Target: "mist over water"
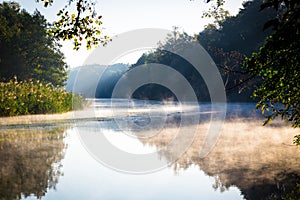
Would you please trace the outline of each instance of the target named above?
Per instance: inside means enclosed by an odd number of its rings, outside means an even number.
[[[207,156],[201,158],[200,153],[209,129],[212,124],[211,117],[212,113],[225,112],[216,105],[212,110],[212,105],[207,103],[155,101],[143,100],[112,99],[89,99],[92,103],[85,111],[75,115],[74,123],[68,123],[65,127],[60,124],[50,126],[42,125],[25,128],[1,126],[0,133],[0,161],[4,166],[0,180],[0,192],[3,197],[17,197],[33,199],[41,197],[48,199],[80,199],[88,197],[94,199],[175,199],[179,198],[200,199],[279,199],[297,190],[296,184],[300,182],[300,149],[293,144],[293,136],[298,134],[296,130],[281,122],[275,122],[267,126],[262,127],[263,119],[259,112],[255,111],[255,105],[251,103],[227,103],[226,119],[215,144]],[[121,172],[101,162],[85,144],[82,136],[92,136],[96,142],[95,148],[101,152],[108,152],[109,158],[117,158],[122,161],[117,155],[108,151],[96,137],[104,138],[117,149],[127,154],[140,156],[151,155],[156,163],[168,163],[165,167],[150,173],[135,175]],[[8,190],[7,181],[13,185],[18,183],[15,170],[24,172],[20,180],[27,184],[20,187],[12,187],[13,190]],[[125,159],[130,167],[141,166],[136,160]],[[46,177],[37,175],[45,169],[49,169],[49,173]],[[45,183],[42,187],[33,187],[40,179]],[[187,140],[190,133],[196,133],[191,143]],[[10,152],[17,152],[15,156],[7,156]],[[37,166],[27,160],[36,160]],[[185,116],[188,123],[181,123]],[[42,154],[51,159],[51,162],[43,157]],[[186,149],[180,155],[179,149]],[[17,135],[23,136],[16,140]],[[188,148],[181,148],[188,144]],[[193,120],[200,115],[197,121]],[[29,141],[28,145],[23,141]]]
[[[86,115],[92,118],[100,118],[103,120],[111,120],[111,118],[119,120],[129,121],[133,121],[137,123],[141,123],[151,122],[151,120],[164,120],[168,126],[175,125],[179,125],[183,116],[187,118],[190,123],[184,124],[186,125],[191,123],[198,124],[198,123],[211,120],[212,114],[226,113],[226,120],[243,119],[248,119],[264,120],[263,117],[259,111],[255,110],[255,103],[216,103],[213,105],[210,103],[191,102],[165,101],[148,100],[126,99],[89,99],[90,103],[90,107],[86,109],[86,112],[79,112],[74,114],[80,118],[85,118],[84,116]],[[192,120],[195,118],[199,118],[199,120]],[[155,126],[155,122],[151,124]],[[224,104],[226,109],[224,111]]]

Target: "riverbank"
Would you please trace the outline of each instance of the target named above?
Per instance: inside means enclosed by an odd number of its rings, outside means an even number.
[[[102,120],[105,118],[113,117],[114,116],[114,112],[112,110],[108,109],[97,111],[90,107],[91,108],[86,108],[83,110],[79,110],[62,113],[54,114],[35,114],[25,115],[6,117],[0,117],[0,126],[24,125],[31,125],[47,123],[47,124],[63,122],[74,122],[78,120]],[[123,112],[123,116],[124,116],[128,113]]]
[[[7,117],[1,117],[0,120],[0,124],[1,126],[8,125],[17,125],[22,124],[27,125],[43,123],[52,123],[57,122],[63,120],[70,120],[73,118],[74,114],[73,112],[66,112],[68,113],[52,114],[42,114],[30,115],[26,115]]]

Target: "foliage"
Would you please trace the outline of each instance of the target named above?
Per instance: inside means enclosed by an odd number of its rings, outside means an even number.
[[[95,1],[89,0],[68,0],[65,7],[59,10],[57,15],[60,19],[52,24],[48,32],[50,36],[52,36],[57,39],[68,40],[73,40],[75,50],[78,50],[85,40],[87,50],[94,46],[98,46],[99,44],[106,45],[110,38],[102,33],[102,22],[101,20],[102,16],[97,14],[95,10]],[[44,2],[44,7],[48,7],[52,5],[53,0],[35,0],[38,2]],[[76,13],[70,13],[73,7],[75,4]]]
[[[195,67],[190,63],[186,60],[180,56],[180,52],[184,51],[191,44],[195,41],[194,37],[190,36],[186,33],[182,33],[175,27],[172,33],[167,37],[165,41],[160,43],[158,48],[155,50],[142,55],[139,59],[136,64],[132,65],[132,68],[139,67],[145,67],[149,69],[152,63],[162,64],[168,66],[177,71],[184,76],[191,86],[197,97],[198,101],[202,102],[206,102],[210,101],[210,96],[206,85],[203,79]],[[145,99],[157,100],[172,99],[176,100],[178,98],[170,90],[164,87],[157,84],[148,84],[140,87],[133,95],[134,98]],[[164,78],[170,82],[174,82],[174,78],[171,74]]]
[[[230,15],[229,11],[224,9],[225,8],[221,7],[224,3],[224,1],[223,0],[221,1],[217,1],[216,5],[212,5],[208,10],[203,12],[202,18],[214,18],[214,23],[212,24],[210,24],[207,26],[212,25],[216,27],[218,27],[219,26],[221,22],[225,21]],[[211,1],[206,1],[209,2]]]
[[[259,77],[260,81],[258,82],[256,90],[252,96],[258,101],[257,105],[257,109],[261,109],[263,114],[267,117],[266,124],[279,116],[284,120],[291,123],[293,127],[300,127],[300,101],[299,64],[300,19],[300,4],[298,0],[268,0],[266,1],[258,0],[251,2],[247,2],[243,4],[255,4],[259,3],[261,13],[266,12],[272,12],[276,15],[267,20],[259,17],[259,15],[253,17],[249,20],[256,24],[262,22],[265,24],[260,28],[265,30],[271,27],[273,28],[272,33],[263,44],[259,45],[256,53],[249,55],[250,52],[245,52],[250,58],[246,59],[244,66],[250,77]],[[225,0],[215,1],[214,12],[218,13],[218,11],[222,14],[222,7]],[[239,43],[223,38],[218,40],[228,42],[229,46]],[[210,32],[215,33],[217,29],[216,26],[210,26]],[[234,34],[228,34],[234,39],[238,38]],[[250,47],[253,44],[249,43]],[[247,31],[248,33],[252,31]]]
[[[254,92],[253,96],[258,99],[257,108],[262,110],[262,112],[267,117],[266,124],[279,116],[284,120],[291,123],[293,127],[300,127],[300,74],[299,70],[300,64],[300,14],[300,3],[297,1],[279,1],[281,2],[285,2],[285,8],[280,13],[280,18],[268,22],[267,26],[272,25],[275,31],[266,41],[265,45],[257,52],[252,54],[250,58],[246,59],[245,63],[248,73],[256,76],[260,76],[263,80],[258,89]],[[272,6],[278,11],[281,4],[276,1],[269,1],[262,5],[262,10]]]
[[[225,20],[221,21],[216,25],[210,25],[206,27],[204,31],[200,32],[198,36],[198,42],[206,48],[211,48],[221,49],[225,52],[237,51],[242,54],[249,56],[255,51],[258,51],[260,47],[264,44],[267,37],[272,34],[272,30],[263,31],[263,29],[265,22],[270,20],[277,16],[276,12],[271,9],[269,9],[259,12],[260,6],[264,0],[255,0],[253,1],[248,1],[243,3],[243,7],[240,11],[236,16],[229,16],[225,18]]]
[[[0,116],[10,116],[32,114],[59,113],[66,112],[72,110],[73,106],[74,105],[78,106],[82,105],[82,97],[78,96],[75,96],[71,93],[69,93],[57,87],[53,87],[50,83],[44,84],[39,81],[35,81],[31,80],[27,81],[18,81],[16,77],[15,78],[6,83],[0,81]]]
[[[260,13],[259,10],[262,0],[256,0],[243,4],[244,8],[240,10],[239,15],[227,17],[223,21],[219,21],[217,26],[211,25],[207,27],[196,36],[198,41],[206,50],[210,55],[218,67],[226,88],[227,100],[231,102],[238,102],[253,101],[250,97],[260,80],[248,74],[245,69],[242,69],[242,65],[246,56],[259,49],[263,44],[266,38],[273,31],[263,31],[264,22],[273,18],[276,14],[273,10],[268,10]],[[189,43],[193,41],[195,37],[190,36],[185,33],[181,33],[175,28],[172,35],[169,36],[164,44],[159,44],[162,46],[154,51],[142,56],[134,66],[149,63],[160,63],[172,67],[184,75],[191,84],[197,96],[199,101],[209,101],[209,95],[202,77],[198,75],[188,63],[169,52],[163,51],[163,49],[171,49],[175,52],[177,52]],[[159,92],[158,87],[152,87]],[[162,97],[165,92],[161,89]],[[144,87],[145,91],[148,88]],[[247,82],[247,84],[242,83]]]
[[[298,200],[300,196],[300,183],[297,183],[294,190],[287,194],[286,195],[283,199],[286,200]]]
[[[57,85],[63,86],[66,80],[67,72],[67,66],[63,59],[65,58],[59,49],[60,47],[53,38],[47,35],[47,22],[43,16],[37,11],[32,15],[25,11],[20,9],[20,4],[13,2],[1,2],[0,7],[0,81],[8,81],[16,76],[21,80],[35,79],[51,83],[56,86]]]
[[[243,7],[236,16],[227,16],[224,20],[216,22],[218,24],[211,24],[206,27],[204,31],[200,32],[197,38],[201,45],[206,49],[213,59],[218,67],[223,78],[226,89],[227,97],[228,101],[254,101],[249,98],[253,93],[255,88],[260,84],[261,80],[259,77],[248,74],[246,70],[242,68],[243,63],[246,57],[251,55],[252,52],[257,51],[264,44],[265,40],[272,32],[272,30],[263,31],[265,21],[271,20],[276,16],[276,12],[271,9],[259,12],[260,6],[263,2],[262,0],[255,0],[253,1],[248,1],[243,3]]]
[[[297,135],[293,138],[295,138],[294,141],[294,142],[296,145],[300,145],[300,135]]]

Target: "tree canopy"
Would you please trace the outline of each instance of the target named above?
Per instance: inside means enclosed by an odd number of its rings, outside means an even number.
[[[63,59],[65,58],[60,50],[60,46],[53,37],[51,37],[46,33],[48,24],[45,18],[36,10],[32,15],[26,11],[21,9],[19,4],[14,2],[4,2],[0,4],[0,77],[1,81],[7,81],[11,79],[15,76],[17,76],[19,80],[35,79],[51,83],[55,86],[58,85],[62,86],[66,80],[67,70],[66,72],[67,66]]]
[[[96,1],[92,0],[67,0],[65,7],[59,10],[57,15],[60,19],[52,23],[48,31],[49,35],[50,35],[57,39],[68,40],[72,40],[74,44],[74,49],[78,50],[84,42],[86,44],[86,48],[89,49],[92,47],[97,47],[99,44],[106,45],[110,38],[102,33],[102,22],[101,20],[102,16],[97,14],[95,7]],[[43,2],[44,7],[48,7],[52,5],[54,0],[35,0],[38,2]],[[75,10],[75,12],[71,10]]]
[[[300,127],[300,45],[300,2],[295,0],[283,1],[279,1],[269,0],[261,5],[261,10],[273,7],[278,13],[277,17],[269,21],[265,24],[265,28],[272,26],[275,31],[272,35],[268,37],[263,47],[261,47],[259,51],[252,54],[252,56],[245,61],[245,66],[249,74],[251,74],[262,77],[262,82],[258,89],[254,93],[254,97],[258,98],[257,108],[261,109],[263,113],[267,111],[266,115],[268,119],[266,123],[279,116],[283,119],[292,123],[294,127]]]
[[[223,21],[219,21],[217,26],[213,25],[206,27],[204,31],[200,32],[196,37],[198,41],[207,51],[211,56],[219,69],[225,85],[227,97],[227,101],[232,102],[236,102],[255,101],[250,98],[255,88],[259,83],[259,78],[252,79],[247,85],[241,84],[245,80],[250,78],[247,72],[242,68],[242,64],[246,56],[250,56],[252,52],[257,51],[264,44],[266,37],[272,33],[272,31],[263,31],[264,22],[273,18],[277,14],[272,10],[259,12],[261,0],[244,3],[242,9],[237,16],[227,16]],[[143,55],[133,67],[137,67],[142,64],[149,63],[159,63],[169,66],[178,71],[187,79],[193,88],[197,96],[199,101],[210,101],[209,93],[202,78],[190,64],[178,56],[162,49],[173,49],[178,52],[180,48],[186,47],[185,43],[189,43],[193,42],[195,38],[185,33],[180,33],[176,28],[171,36],[156,50]],[[163,98],[166,92],[158,87],[149,85],[140,88],[137,93],[148,96],[159,96]]]
[[[245,60],[244,66],[250,77],[260,77],[261,79],[257,89],[254,91],[253,96],[258,101],[257,106],[267,118],[266,124],[278,116],[287,121],[292,123],[293,127],[300,127],[300,82],[299,84],[300,76],[299,72],[300,66],[299,60],[300,18],[300,2],[297,0],[269,0],[265,1],[260,1],[260,11],[267,11],[272,10],[276,12],[276,15],[272,18],[264,22],[264,29],[273,28],[273,33],[266,40],[262,46]],[[216,0],[212,8],[207,12],[207,16],[219,16],[223,11],[222,7],[226,0]],[[213,0],[207,0],[206,3],[210,2]]]
[[[254,0],[253,3],[260,3],[260,10],[265,12],[276,13],[269,20],[262,20],[257,16],[252,16],[259,20],[248,19],[259,26],[262,21],[265,29],[272,27],[273,32],[267,39],[256,45],[254,51],[247,51],[243,48],[241,53],[249,57],[244,62],[245,71],[249,76],[246,80],[257,77],[261,80],[257,85],[254,95],[258,102],[257,107],[265,113],[268,118],[267,122],[279,116],[290,122],[296,127],[300,126],[300,108],[299,101],[300,97],[299,88],[299,42],[300,4],[298,0]],[[99,44],[106,44],[109,38],[103,35],[101,28],[101,16],[95,12],[95,0],[68,0],[65,7],[57,12],[60,19],[53,23],[48,30],[48,34],[54,38],[66,40],[66,39],[73,40],[75,49],[78,49],[85,40],[88,49]],[[215,17],[220,27],[209,26],[211,30],[206,29],[206,31],[214,31],[216,34],[221,29],[225,30],[232,21],[223,7],[226,0],[206,0],[206,2],[214,2],[210,10],[204,13],[208,17]],[[248,38],[256,37],[255,32],[245,28],[245,33],[239,32],[232,32],[232,34],[228,34],[228,41],[225,37],[221,42],[227,42],[229,46],[238,45],[241,38],[251,46],[255,43],[249,42]],[[51,6],[54,0],[35,0],[38,2],[43,2],[45,7]],[[76,13],[71,13],[69,8],[75,5]],[[252,36],[247,33],[252,32]],[[267,31],[265,36],[269,35]],[[212,40],[218,40],[217,37]],[[20,59],[14,62],[20,62]],[[243,27],[243,24],[238,25]]]

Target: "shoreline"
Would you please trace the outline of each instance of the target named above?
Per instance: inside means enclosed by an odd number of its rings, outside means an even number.
[[[91,108],[89,109],[79,110],[75,110],[64,113],[44,114],[33,114],[16,116],[6,117],[0,117],[0,126],[6,126],[25,125],[23,126],[30,125],[34,125],[46,123],[49,124],[53,124],[61,122],[74,122],[80,120],[92,120],[90,119],[97,120],[102,120],[106,118],[112,117],[114,116],[112,111],[111,110],[101,111],[96,111]]]
[[[20,125],[30,125],[44,123],[53,123],[65,120],[69,120],[74,119],[74,111],[70,111],[65,113],[47,114],[33,114],[16,116],[4,117],[0,117],[0,126]]]
[[[73,123],[77,121],[88,121],[93,120],[102,121],[106,119],[120,119],[128,117],[133,117],[140,114],[144,112],[144,110],[135,109],[131,110],[123,109],[116,110],[109,108],[100,109],[96,109],[93,107],[86,107],[85,109],[79,110],[74,110],[67,112],[63,113],[45,114],[33,114],[16,116],[6,117],[0,117],[0,126],[3,127],[22,125],[26,126],[44,124],[69,123]],[[246,123],[255,122],[257,125],[262,126],[265,119],[259,117],[251,112],[248,114],[238,112],[236,115],[231,113],[227,113],[226,117],[224,122],[233,122],[237,123],[241,122]],[[278,118],[271,123],[265,127],[276,127],[291,126]],[[172,116],[174,113],[174,120],[176,120],[177,111],[173,111],[167,114],[172,114],[170,119],[173,119]],[[201,119],[201,123],[206,123],[208,118],[203,115]],[[183,115],[186,112],[182,112]],[[145,112],[147,113],[147,109]]]
[[[43,124],[68,123],[84,120],[96,120],[101,121],[106,119],[115,118],[117,113],[117,118],[127,117],[131,115],[131,113],[123,112],[118,112],[114,113],[114,111],[110,110],[95,111],[91,109],[85,109],[87,110],[82,110],[70,111],[65,113],[45,114],[33,114],[16,116],[4,117],[0,117],[0,126],[4,127],[7,126],[13,126],[18,125],[22,126]],[[264,119],[255,117],[235,116],[236,117],[229,117],[224,120],[225,123],[233,121],[237,123],[243,121],[244,123],[248,121],[250,123],[249,119],[251,119],[251,122],[255,122],[261,126],[263,126]],[[266,126],[269,127],[280,127],[284,126],[288,127],[290,125],[278,119],[276,119],[271,123]],[[205,119],[202,123],[207,122]]]

